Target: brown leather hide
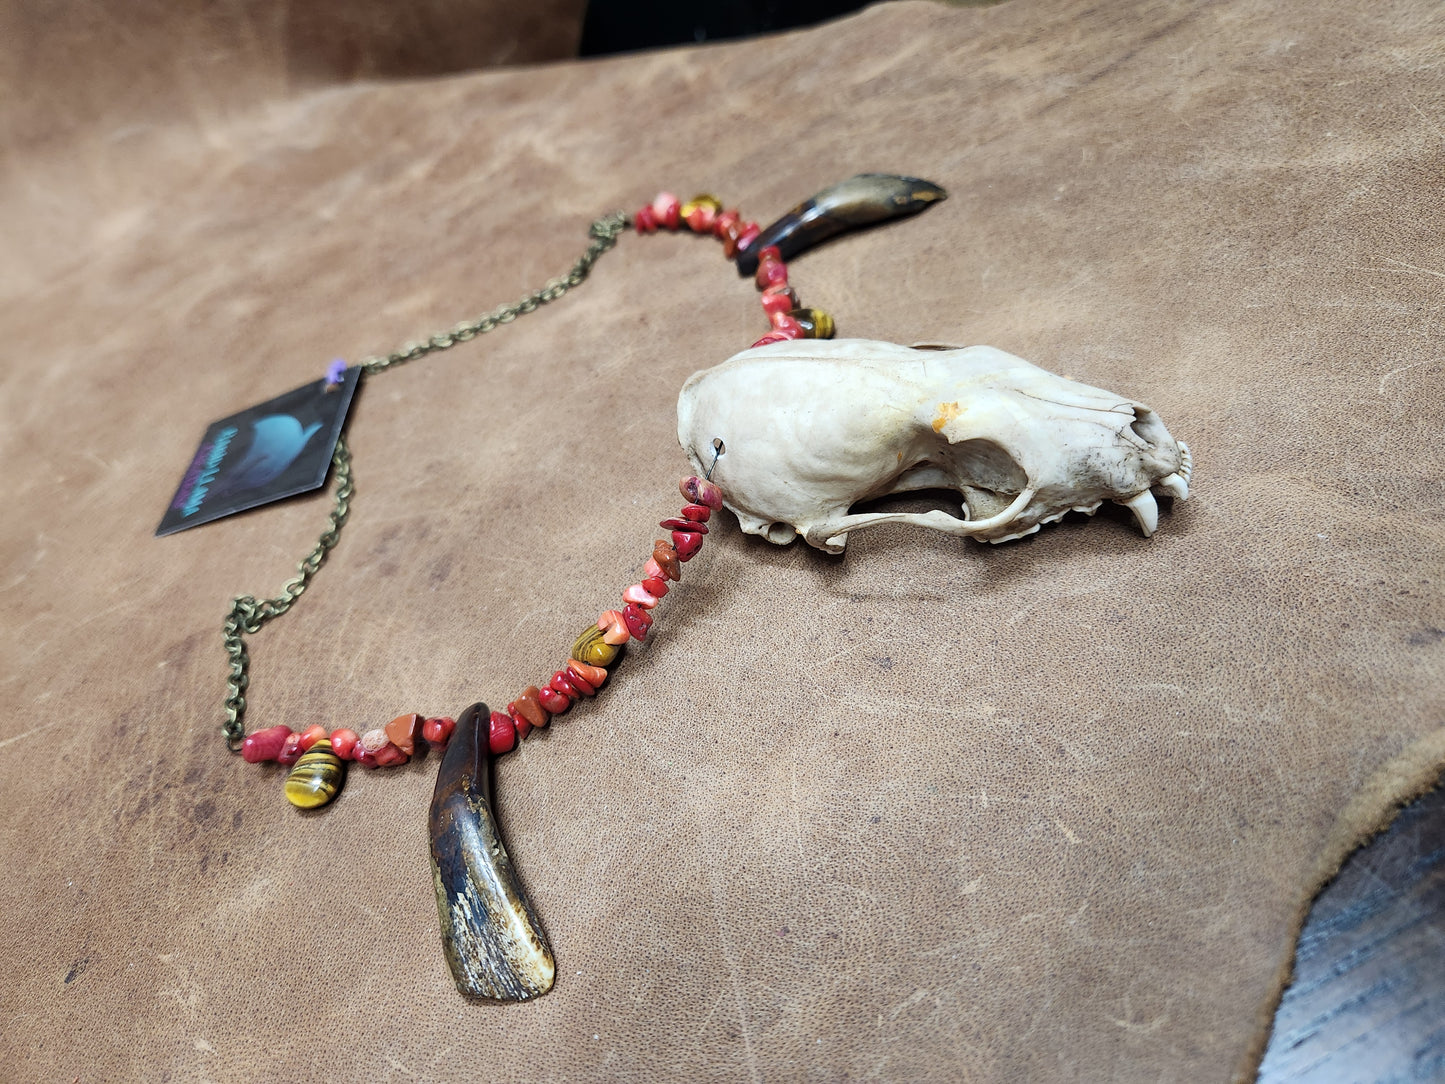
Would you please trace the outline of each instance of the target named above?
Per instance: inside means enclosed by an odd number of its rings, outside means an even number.
[[[1441,351],[1442,14],[1437,4],[1013,1],[990,9],[891,3],[829,27],[747,43],[440,78],[340,82],[393,70],[373,36],[289,61],[305,6],[248,8],[270,29],[247,36],[174,14],[77,29],[79,7],[55,16],[80,43],[51,35],[36,3],[9,7],[6,76],[0,396],[0,748],[3,752],[0,1053],[17,1080],[1099,1079],[1208,1081],[1250,1071],[1304,905],[1341,856],[1445,761]],[[989,344],[1151,405],[1195,453],[1194,491],[1146,542],[1122,513],[1068,523],[997,549],[896,527],[859,533],[842,559],[742,536],[727,515],[611,687],[500,764],[496,788],[512,851],[558,954],[558,988],[538,1003],[482,1008],[457,997],[439,950],[424,828],[435,758],[353,776],[332,808],[301,817],[280,796],[281,773],[225,754],[220,620],[233,593],[275,591],[316,536],[331,498],[319,494],[157,541],[150,536],[207,421],[317,377],[331,357],[375,353],[522,295],[572,262],[596,213],[708,189],[764,220],[826,184],[865,169],[907,172],[942,182],[952,198],[923,217],[836,243],[795,262],[792,281],[849,336]],[[576,633],[634,577],[686,468],[674,438],[675,390],[764,330],[753,289],[696,237],[628,235],[578,293],[483,340],[368,382],[351,417],[358,497],[339,549],[294,613],[254,638],[250,725],[380,725],[402,710],[454,714],[475,698],[501,703],[554,670]]]

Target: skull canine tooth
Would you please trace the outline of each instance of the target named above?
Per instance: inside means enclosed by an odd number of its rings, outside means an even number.
[[[1167,476],[1154,484],[1153,489],[1170,496],[1181,501],[1187,500],[1189,495],[1188,483],[1178,472]]]
[[[1151,491],[1147,489],[1127,500],[1121,500],[1116,502],[1127,507],[1132,511],[1141,530],[1146,537],[1152,536],[1158,526],[1158,512],[1157,503]]]

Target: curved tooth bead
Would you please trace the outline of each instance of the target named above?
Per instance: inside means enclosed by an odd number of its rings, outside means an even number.
[[[485,704],[475,704],[462,713],[440,766],[429,819],[432,865],[443,947],[458,989],[466,995],[502,1001],[521,1001],[546,993],[554,984],[555,964],[543,930],[519,882],[496,821],[492,800],[492,752],[490,746],[490,713]]]
[[[606,668],[615,662],[621,650],[620,645],[607,642],[602,629],[595,624],[583,631],[571,647],[570,656],[588,664]]]
[[[324,738],[317,741],[299,759],[289,773],[284,785],[284,792],[288,800],[298,808],[306,809],[319,808],[333,800],[341,788],[344,778],[344,763],[332,750],[329,740]]]

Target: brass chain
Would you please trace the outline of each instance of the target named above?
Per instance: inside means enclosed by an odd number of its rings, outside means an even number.
[[[243,636],[255,633],[273,619],[287,612],[304,592],[336,544],[349,513],[354,489],[350,454],[343,436],[339,437],[331,464],[336,483],[335,504],[328,517],[328,525],[309,554],[299,562],[296,575],[283,586],[278,597],[259,600],[251,595],[236,596],[222,626],[229,665],[224,723],[220,726],[230,749],[237,752],[243,739],[249,659]],[[593,221],[589,230],[591,243],[569,272],[509,305],[505,305],[472,321],[460,323],[421,342],[411,342],[383,357],[367,357],[360,364],[365,377],[471,340],[559,298],[585,281],[598,259],[615,246],[621,233],[631,224],[626,212],[615,212]]]

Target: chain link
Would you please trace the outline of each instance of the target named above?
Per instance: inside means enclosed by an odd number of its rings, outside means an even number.
[[[354,489],[349,451],[343,436],[338,440],[331,464],[336,485],[335,502],[326,527],[311,552],[298,563],[296,575],[283,586],[278,597],[258,600],[252,595],[237,596],[223,624],[224,642],[229,664],[224,723],[220,726],[231,751],[238,751],[244,738],[245,694],[249,684],[249,657],[243,636],[258,632],[265,624],[287,612],[305,591],[337,542],[348,515]],[[585,281],[598,259],[615,246],[621,233],[631,224],[626,212],[615,212],[593,221],[589,231],[592,242],[566,275],[550,280],[544,287],[476,319],[434,334],[424,342],[412,342],[383,357],[369,357],[360,362],[365,377],[474,339],[558,299]]]

